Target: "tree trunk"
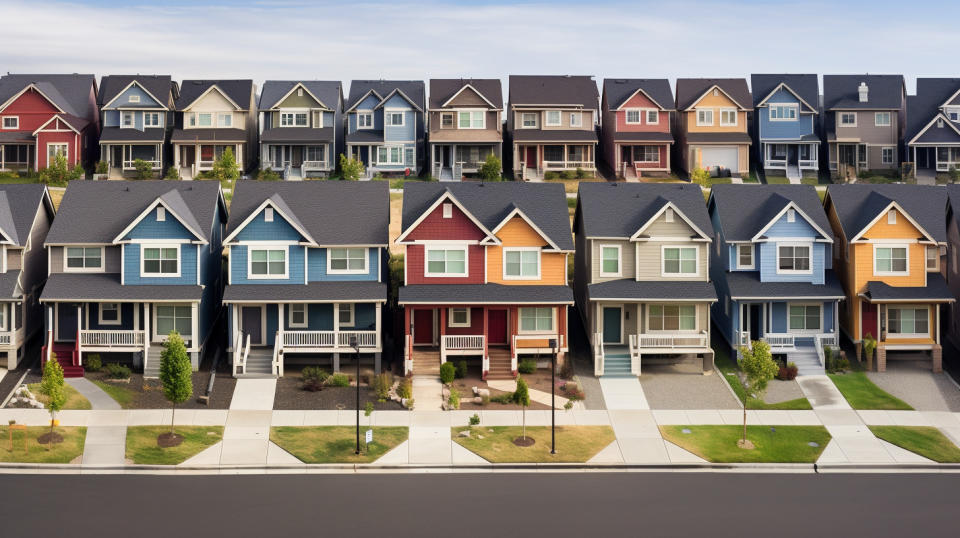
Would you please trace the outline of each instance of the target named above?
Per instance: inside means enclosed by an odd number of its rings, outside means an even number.
[[[174,433],[174,425],[175,413],[176,405],[174,402],[172,405],[171,427],[171,431],[170,432],[172,436]]]
[[[747,434],[747,414],[746,403],[749,399],[749,395],[746,395],[743,404],[743,432],[742,430],[743,438],[743,443],[746,444]]]
[[[525,430],[525,410],[526,406],[522,406],[522,436],[524,440],[526,439]]]

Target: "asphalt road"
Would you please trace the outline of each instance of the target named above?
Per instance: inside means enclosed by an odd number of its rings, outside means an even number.
[[[960,476],[947,474],[832,475],[711,473],[490,473],[482,474],[443,474],[180,476],[3,475],[0,479],[0,536],[139,537],[210,537],[214,538],[308,536],[472,537],[476,536],[513,537],[697,536],[750,538],[756,536],[822,536],[913,537],[956,536],[956,494]]]

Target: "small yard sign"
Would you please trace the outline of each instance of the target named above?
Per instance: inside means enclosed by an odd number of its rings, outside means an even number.
[[[365,433],[365,443],[368,444],[372,442],[373,440],[373,431],[372,429],[368,429]]]

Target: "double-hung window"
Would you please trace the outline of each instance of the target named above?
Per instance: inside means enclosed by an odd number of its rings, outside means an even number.
[[[19,116],[6,116],[2,118],[2,129],[19,129]]]
[[[621,245],[604,245],[600,247],[601,255],[600,277],[621,277]]]
[[[554,330],[553,308],[547,307],[523,307],[519,309],[520,325],[520,332],[550,332]]]
[[[561,112],[557,110],[550,110],[546,112],[545,125],[548,126],[560,126],[562,122],[561,121]]]
[[[134,113],[131,111],[125,111],[121,113],[121,128],[134,128]]]
[[[660,158],[660,147],[647,145],[648,146],[640,146],[639,148],[635,153],[635,158],[634,160],[639,162],[654,163],[659,162]]]
[[[895,147],[882,147],[881,152],[882,164],[894,164],[895,160]]]
[[[738,269],[755,269],[754,258],[754,245],[750,244],[740,244],[737,246],[738,258]]]
[[[232,113],[219,113],[218,116],[218,127],[223,128],[228,128],[232,127],[232,123],[233,115]]]
[[[141,273],[143,276],[160,277],[173,277],[180,276],[179,251],[179,247],[175,245],[165,246],[152,246],[142,245],[142,264]]]
[[[504,279],[540,279],[540,252],[538,248],[504,248]]]
[[[307,305],[303,303],[290,303],[288,306],[289,315],[288,322],[289,327],[294,328],[304,328],[308,326],[307,315]]]
[[[738,123],[738,116],[737,109],[733,108],[724,108],[720,110],[720,126],[736,126]]]
[[[192,334],[191,306],[169,305],[158,305],[156,308],[156,334],[161,337],[165,337],[175,330],[186,339],[190,338]]]
[[[453,327],[465,328],[471,326],[471,313],[470,308],[451,308],[449,312],[448,326]]]
[[[691,276],[698,274],[698,263],[697,258],[698,248],[694,246],[689,247],[663,247],[663,257],[662,276]]]
[[[287,249],[282,247],[273,247],[269,248],[261,247],[249,247],[249,264],[248,277],[252,279],[284,279],[288,277],[287,266]]]
[[[119,303],[99,303],[98,323],[101,325],[118,325],[121,323]]]
[[[650,125],[654,125],[659,124],[659,111],[655,109],[646,109],[646,124]]]
[[[771,121],[796,121],[797,117],[798,107],[796,104],[772,104],[769,108],[769,117]]]
[[[373,126],[373,116],[372,112],[357,112],[357,121],[358,129],[371,129]]]
[[[648,322],[649,330],[654,331],[692,331],[696,330],[696,305],[663,305],[653,304],[649,306],[649,318]]]
[[[887,330],[888,334],[904,337],[920,336],[923,337],[929,336],[929,311],[927,307],[913,306],[905,306],[899,307],[887,306]]]
[[[839,115],[839,122],[840,126],[851,127],[855,127],[857,124],[857,116],[855,112],[840,112]]]
[[[441,128],[449,129],[454,127],[454,113],[443,113],[440,115],[441,119]]]
[[[64,271],[69,272],[92,271],[100,271],[103,267],[102,263],[103,251],[102,247],[66,247],[66,254]]]
[[[874,273],[877,275],[905,275],[909,273],[908,266],[909,259],[907,246],[886,246],[876,245],[874,248]]]
[[[641,124],[641,109],[627,109],[625,112],[625,120],[626,124]]]
[[[935,271],[939,270],[940,247],[934,246],[928,246],[926,249],[926,267],[928,271]]]
[[[340,323],[340,327],[352,327],[356,324],[355,319],[356,310],[353,303],[341,303],[337,308],[337,319]]]
[[[696,112],[697,116],[696,122],[697,126],[711,126],[714,124],[713,113],[713,109],[697,109]]]
[[[197,125],[201,127],[211,127],[213,123],[213,115],[210,113],[201,113],[197,115]]]
[[[161,120],[160,122],[161,114],[158,112],[144,112],[144,127],[161,127]]]
[[[458,111],[459,119],[459,128],[464,129],[483,129],[485,126],[485,110],[467,110],[467,111]]]
[[[778,245],[778,266],[777,273],[809,273],[812,271],[811,266],[811,245]]]
[[[805,331],[821,331],[821,305],[798,305],[790,304],[789,309],[788,330],[792,332]]]
[[[363,274],[367,272],[367,249],[363,248],[330,248],[328,258],[328,273],[335,274]]]
[[[388,112],[386,114],[389,126],[404,126],[404,112]]]
[[[538,118],[536,113],[521,113],[521,123],[523,128],[536,128],[538,125]]]
[[[427,248],[427,259],[425,275],[429,277],[464,277],[468,275],[467,264],[467,247],[449,247],[445,248]]]
[[[891,112],[887,111],[882,112],[875,112],[875,126],[880,127],[886,127],[891,125]]]

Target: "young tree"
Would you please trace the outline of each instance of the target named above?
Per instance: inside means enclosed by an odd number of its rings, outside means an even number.
[[[192,396],[192,366],[183,340],[177,331],[172,331],[163,346],[163,350],[161,354],[160,377],[165,398],[172,403],[171,431],[170,436],[174,435],[174,421],[173,416],[177,404],[184,402]]]
[[[746,399],[743,403],[743,438],[741,442],[742,447],[749,446],[746,437],[747,416],[746,409],[747,402],[752,397],[762,400],[768,384],[778,373],[779,367],[772,357],[769,344],[763,341],[754,341],[750,348],[744,347],[740,348],[741,357],[739,365],[745,376]]]
[[[66,402],[66,394],[64,388],[64,374],[62,368],[56,359],[45,361],[42,376],[40,390],[49,400],[47,405],[51,416],[49,437],[50,435],[51,442],[55,442],[54,433],[54,428],[55,414],[61,410]]]
[[[235,180],[239,178],[240,174],[240,170],[231,147],[227,146],[221,156],[214,162],[212,171],[214,178],[219,181],[230,180]]]
[[[72,167],[68,166],[66,157],[62,154],[58,153],[46,168],[40,170],[39,175],[40,181],[45,184],[56,183],[64,183],[71,180],[80,179],[83,175],[83,168],[79,166]]]
[[[173,164],[168,168],[164,177],[165,180],[180,180],[180,173],[177,165]]]
[[[702,168],[696,167],[690,174],[690,181],[699,185],[704,188],[709,188],[710,175],[708,171]]]
[[[877,346],[877,341],[869,331],[864,337],[862,343],[863,351],[865,355],[867,363],[867,369],[872,371],[873,356]]]
[[[353,158],[349,158],[342,153],[339,160],[343,179],[350,181],[358,181],[365,173],[365,168],[362,162]]]
[[[152,168],[152,164],[140,158],[134,160],[135,175],[136,179],[142,180],[145,179],[149,179],[153,173]]]
[[[518,376],[517,379],[517,387],[513,395],[514,402],[522,407],[522,438],[526,440],[525,429],[525,413],[526,407],[530,405],[529,387],[523,378]]]
[[[480,166],[479,173],[480,177],[487,181],[498,181],[501,179],[502,163],[500,159],[494,154],[490,153],[487,157],[483,165]]]

